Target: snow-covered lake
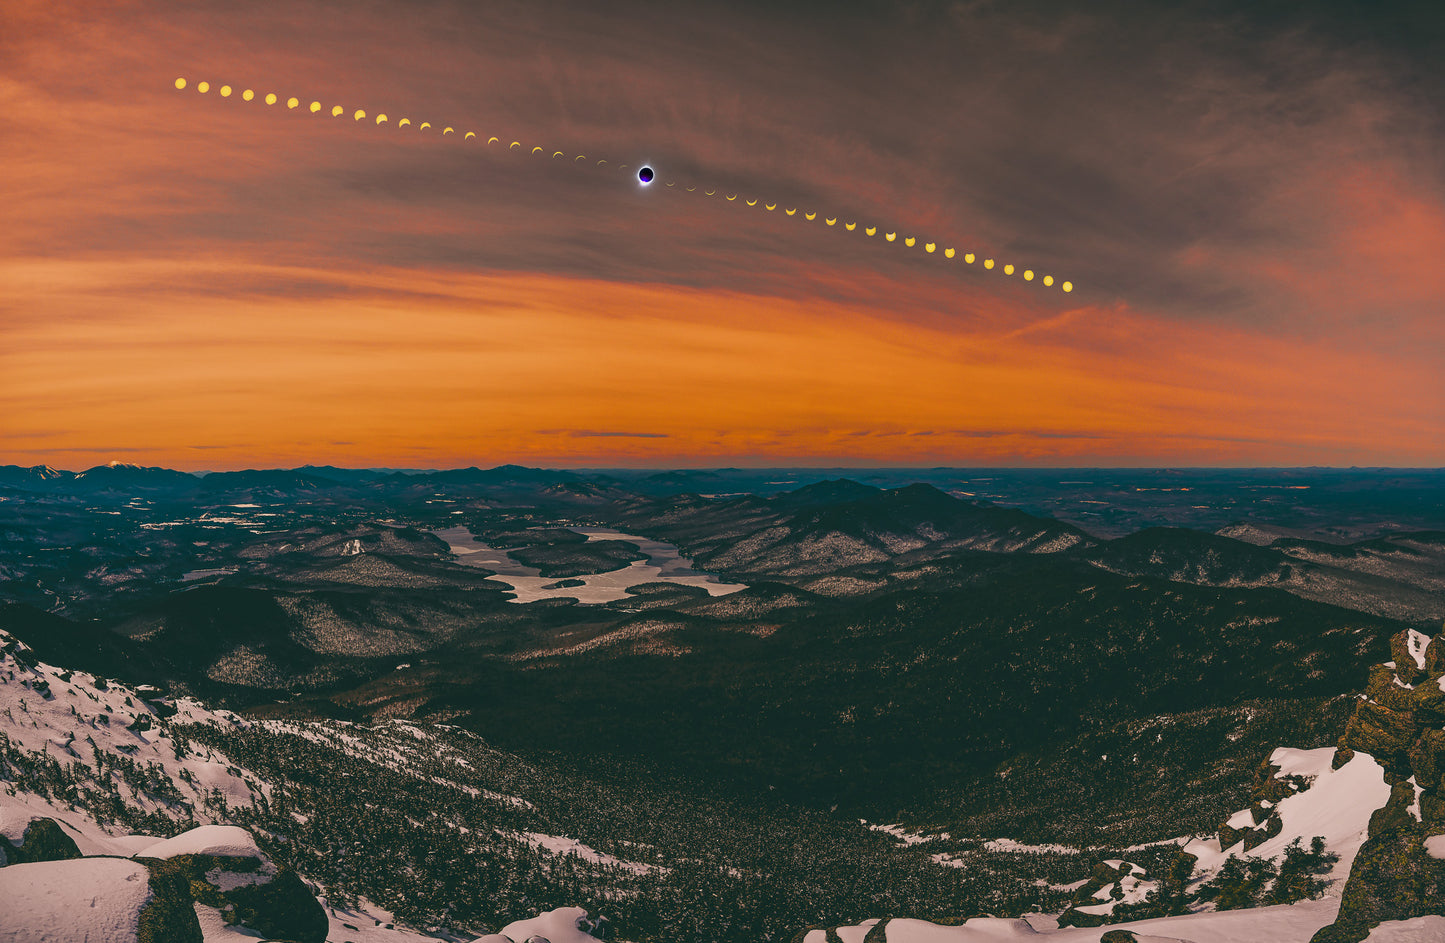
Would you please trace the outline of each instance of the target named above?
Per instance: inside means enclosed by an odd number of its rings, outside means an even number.
[[[628,598],[629,587],[645,583],[668,582],[704,588],[710,595],[720,596],[746,589],[746,585],[723,583],[715,576],[694,571],[691,560],[681,555],[676,545],[600,527],[573,527],[569,529],[592,540],[621,540],[636,544],[648,558],[613,571],[567,578],[542,576],[539,569],[519,564],[504,551],[479,541],[464,526],[431,531],[445,542],[461,564],[494,570],[496,574],[488,577],[512,587],[516,595],[512,601],[522,603],[551,598],[576,598],[580,603],[597,604]],[[581,580],[584,585],[561,587],[554,585],[563,579]]]
[[[188,571],[182,574],[181,580],[185,582],[217,576],[222,576],[234,574],[237,570],[225,568],[210,568],[208,569],[199,569]]]

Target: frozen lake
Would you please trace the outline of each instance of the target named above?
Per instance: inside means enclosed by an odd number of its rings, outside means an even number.
[[[231,575],[238,571],[234,569],[220,568],[211,568],[207,569],[199,569],[188,571],[182,574],[181,578],[183,582],[187,582],[217,576]]]
[[[746,589],[746,584],[724,584],[714,576],[695,571],[689,558],[683,557],[675,545],[600,527],[576,527],[566,528],[593,540],[621,540],[635,544],[648,558],[609,572],[568,577],[543,577],[538,569],[518,563],[504,551],[479,541],[464,526],[431,531],[434,535],[444,540],[461,564],[494,570],[496,575],[487,577],[512,587],[515,593],[514,602],[521,603],[553,598],[574,598],[582,603],[595,604],[629,598],[628,588],[645,583],[668,582],[701,587],[715,597]],[[583,585],[562,587],[555,586],[562,579],[582,581]]]

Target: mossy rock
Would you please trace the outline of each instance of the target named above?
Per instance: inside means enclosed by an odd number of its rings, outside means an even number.
[[[83,856],[74,841],[52,818],[34,818],[27,824],[20,846],[13,845],[5,836],[0,836],[0,865],[30,863],[76,859]]]
[[[1138,943],[1139,937],[1131,931],[1119,929],[1115,929],[1106,932],[1100,938],[1099,943]]]
[[[1445,776],[1445,730],[1431,728],[1424,731],[1411,749],[1409,755],[1412,771],[1418,785],[1429,790],[1438,787]]]
[[[1408,753],[1416,738],[1416,718],[1413,711],[1399,711],[1366,701],[1360,701],[1347,725],[1343,741],[1345,745],[1356,751],[1368,753],[1390,773],[1400,778],[1407,778],[1409,773],[1399,776],[1402,771],[1408,770]]]
[[[1244,838],[1243,848],[1247,852],[1280,834],[1282,830],[1282,821],[1278,813],[1273,813],[1269,818],[1263,828],[1249,829]]]
[[[1369,823],[1368,834],[1372,837],[1385,835],[1416,824],[1414,818],[1409,811],[1415,797],[1415,789],[1407,782],[1400,782],[1392,786],[1390,797],[1384,806],[1372,813]]]
[[[1418,684],[1412,692],[1414,707],[1422,719],[1437,723],[1445,719],[1445,691],[1440,688],[1440,678],[1432,676]]]
[[[1426,648],[1425,657],[1425,670],[1428,675],[1435,677],[1445,674],[1445,633],[1434,637]]]
[[[1370,838],[1364,843],[1354,861],[1336,922],[1316,932],[1310,943],[1359,943],[1382,921],[1402,920],[1425,915],[1445,915],[1445,862],[1430,857],[1423,847],[1426,828],[1413,823]]]
[[[177,855],[156,863],[155,859],[140,859],[150,866],[155,863],[185,884],[189,898],[220,910],[229,924],[237,924],[261,933],[265,938],[303,943],[325,943],[329,925],[324,909],[294,871],[284,868],[272,874],[259,858],[206,855]],[[224,891],[209,880],[207,872],[217,870],[235,875],[254,875],[254,883],[240,885]]]
[[[1375,665],[1370,670],[1366,687],[1366,695],[1377,704],[1395,711],[1413,711],[1417,704],[1417,696],[1415,691],[1396,684],[1397,672],[1384,665]]]
[[[1409,649],[1409,630],[1402,630],[1391,637],[1390,644],[1391,656],[1396,666],[1395,670],[1403,682],[1412,685],[1425,677],[1426,672],[1418,667]]]
[[[188,883],[179,870],[168,866],[171,862],[152,859],[136,859],[150,871],[149,880],[152,897],[139,914],[137,938],[138,943],[203,943],[203,937],[196,914]]]
[[[1437,789],[1424,791],[1420,798],[1421,816],[1423,823],[1429,826],[1445,826],[1445,796]]]
[[[1266,760],[1255,769],[1252,796],[1256,802],[1265,800],[1277,802],[1299,791],[1299,785],[1288,778],[1278,778],[1280,768]]]

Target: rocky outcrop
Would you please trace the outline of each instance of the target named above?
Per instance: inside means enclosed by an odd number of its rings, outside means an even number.
[[[1088,880],[1076,893],[1070,905],[1059,917],[1059,927],[1097,927],[1121,919],[1114,913],[1117,907],[1142,904],[1151,892],[1159,889],[1159,882],[1149,880],[1145,869],[1136,864],[1119,860],[1111,860],[1097,864]]]
[[[1372,667],[1366,691],[1340,740],[1334,762],[1338,769],[1358,751],[1368,753],[1381,765],[1392,788],[1389,801],[1370,818],[1369,836],[1354,860],[1336,921],[1315,934],[1311,943],[1358,943],[1379,923],[1445,913],[1445,862],[1431,852],[1445,856],[1445,830],[1445,632],[1432,638],[1408,629],[1391,639],[1392,662]]]
[[[226,923],[261,933],[264,937],[304,943],[325,943],[329,925],[324,909],[294,871],[277,868],[259,849],[248,832],[234,826],[203,826],[141,851],[135,856],[154,872],[184,883],[195,903],[217,910]]]
[[[1279,834],[1283,828],[1277,804],[1284,799],[1309,789],[1310,781],[1303,776],[1282,774],[1281,768],[1267,759],[1256,768],[1252,785],[1250,807],[1232,817],[1220,826],[1217,834],[1221,850],[1229,850],[1237,845],[1244,851],[1250,851]]]
[[[74,859],[82,855],[73,839],[63,831],[60,825],[50,818],[37,817],[30,820],[24,829],[21,841],[17,843],[13,842],[4,834],[0,834],[0,866]]]
[[[137,943],[203,943],[203,935],[197,918],[189,886],[182,876],[167,868],[154,866],[152,862],[139,862],[147,867],[152,898],[138,915]]]

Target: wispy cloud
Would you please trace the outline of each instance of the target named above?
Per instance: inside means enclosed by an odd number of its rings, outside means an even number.
[[[1,136],[0,405],[8,454],[109,453],[88,443],[113,440],[177,465],[201,447],[213,466],[337,459],[387,465],[521,459],[540,463],[851,458],[1044,462],[1064,459],[1445,464],[1444,173],[1445,84],[1424,25],[1395,31],[1376,13],[1352,25],[1342,6],[1306,5],[1288,15],[1224,0],[1187,5],[1003,3],[818,6],[601,6],[579,2],[302,4],[263,0],[173,6],[140,0],[121,4],[11,3],[0,47],[0,112],[17,132]],[[199,79],[281,93],[278,105],[194,91]],[[389,113],[387,125],[328,117],[334,103]],[[1024,267],[1078,282],[1074,295],[1021,281]],[[477,131],[480,140],[415,132],[421,120]],[[661,175],[647,190],[618,168],[645,160]],[[326,104],[323,116],[284,107],[289,94]],[[1019,264],[1013,277],[980,268],[984,257]]]

